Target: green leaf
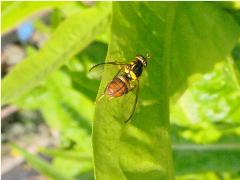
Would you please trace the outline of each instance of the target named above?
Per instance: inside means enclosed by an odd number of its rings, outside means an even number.
[[[1,7],[2,14],[1,18],[2,22],[1,31],[2,33],[6,33],[7,31],[11,30],[21,23],[25,20],[30,18],[33,15],[40,12],[40,11],[49,10],[55,7],[62,6],[64,6],[65,2],[2,2],[2,9]]]
[[[229,174],[231,176],[240,175],[238,171],[239,169],[240,160],[239,151],[240,151],[239,136],[235,135],[224,136],[224,137],[220,139],[217,143],[204,145],[197,144],[193,144],[189,141],[180,136],[180,133],[183,128],[181,126],[171,125],[171,133],[173,145],[173,154],[175,170],[176,175],[176,179],[180,179],[180,177],[183,179],[212,179],[208,178],[199,177],[211,172],[219,177],[223,175]],[[212,136],[209,132],[208,136]],[[186,129],[190,129],[187,126]],[[185,177],[189,175],[189,178]]]
[[[187,78],[194,73],[204,73],[210,71],[217,62],[225,60],[230,54],[231,50],[238,41],[240,30],[239,26],[232,15],[216,4],[204,3],[185,3],[180,3],[176,9],[176,15],[171,40],[171,49],[170,74],[171,78],[170,87],[171,93],[175,93],[178,88],[187,83]]]
[[[109,101],[104,99],[97,104],[95,118],[93,128],[93,144],[94,152],[95,174],[96,179],[111,179],[115,178],[120,179],[173,179],[174,176],[171,156],[170,139],[168,132],[169,125],[168,114],[168,95],[167,91],[168,71],[166,61],[157,61],[152,59],[149,63],[149,71],[145,72],[141,78],[140,99],[139,105],[131,123],[127,124],[124,123],[125,117],[125,112],[132,108],[132,103],[130,99],[127,104],[127,98]],[[144,54],[150,52],[151,56],[157,57],[158,53],[155,45],[151,45],[148,41],[154,42],[155,36],[149,35],[146,39],[144,35],[152,29],[152,22],[158,22],[162,20],[157,13],[152,14],[148,8],[150,4],[146,3],[114,3],[113,12],[112,36],[108,54],[108,60],[116,60],[120,59],[127,60],[134,58],[136,53]],[[103,79],[100,89],[101,94],[106,84],[112,77],[117,68],[107,67]],[[160,31],[162,26],[156,26],[155,31]],[[155,4],[154,8],[160,8],[162,4]],[[171,9],[167,14],[172,14]],[[158,78],[158,83],[153,82]],[[151,16],[151,22],[147,19]]]
[[[70,74],[60,69],[55,72],[48,78],[45,81],[41,86],[35,88],[24,97],[20,98],[16,103],[17,106],[27,109],[40,109],[42,114],[50,129],[60,134],[60,143],[55,151],[50,150],[42,152],[53,158],[51,164],[54,168],[59,170],[64,175],[68,177],[74,177],[93,169],[91,157],[92,156],[91,139],[91,122],[93,118],[94,107],[92,101],[79,91],[77,91],[72,87]]]
[[[27,109],[41,109],[46,121],[51,128],[59,131],[66,134],[70,137],[76,141],[81,137],[85,137],[89,139],[87,135],[91,133],[91,121],[93,117],[94,107],[92,101],[83,94],[78,92],[72,87],[71,80],[68,73],[58,70],[51,75],[42,85],[35,88],[29,93],[27,95],[20,98],[14,103],[19,107]],[[44,106],[41,105],[44,104]]]
[[[90,151],[83,152],[78,150],[73,150],[65,149],[67,150],[59,149],[43,149],[41,152],[51,157],[53,157],[53,161],[52,166],[60,171],[65,174],[65,176],[71,177],[75,177],[88,171],[93,170],[92,161],[92,152]]]
[[[216,62],[224,60],[230,53],[231,49],[237,41],[239,34],[239,26],[232,16],[220,6],[211,3],[197,2],[182,2],[178,3],[156,2],[113,2],[112,35],[109,47],[107,61],[118,60],[128,62],[137,54],[144,54],[149,53],[151,57],[149,61],[148,66],[140,79],[140,89],[139,100],[135,114],[129,124],[124,124],[124,121],[133,105],[133,100],[128,93],[125,97],[117,98],[109,101],[104,97],[96,106],[95,118],[93,126],[93,140],[95,175],[96,179],[174,179],[171,151],[171,144],[169,134],[169,96],[179,92],[182,87],[187,84],[187,80],[189,76],[195,73],[202,73],[211,70]],[[117,68],[106,66],[103,76],[99,91],[99,97],[103,92],[105,87],[117,71]]]
[[[213,71],[203,75],[203,76],[198,75],[194,81],[192,77],[192,83],[177,102],[171,106],[171,120],[172,124],[177,124],[178,126],[185,127],[184,131],[179,130],[179,134],[181,133],[184,137],[198,143],[208,143],[213,142],[218,140],[225,135],[229,135],[229,133],[235,133],[239,124],[240,108],[239,110],[240,100],[240,94],[238,84],[235,80],[234,73],[232,72],[232,68],[227,61],[225,63],[221,63],[217,64]]]
[[[68,178],[64,176],[58,169],[54,169],[50,164],[43,160],[38,157],[37,156],[30,153],[20,147],[16,145],[12,145],[13,149],[20,153],[32,167],[38,171],[46,176],[50,177],[54,179],[64,179]]]
[[[174,147],[174,152],[175,168],[177,169],[176,174],[179,175],[199,173],[214,171],[218,173],[231,172],[238,172],[240,164],[240,145],[236,141],[236,144],[216,144],[208,145],[202,146],[204,145],[188,144],[176,144]]]
[[[58,68],[64,63],[68,60],[79,51],[85,48],[90,42],[94,40],[96,36],[102,32],[106,27],[109,21],[109,17],[111,8],[110,3],[104,4],[106,6],[97,6],[97,7],[85,10],[78,14],[73,15],[61,24],[54,33],[50,39],[45,45],[38,53],[31,56],[24,60],[19,64],[3,79],[2,84],[3,87],[2,92],[2,104],[12,102],[21,96],[25,94],[38,84],[52,72]]]
[[[93,42],[86,48],[69,61],[60,69],[53,73],[39,86],[35,88],[13,104],[23,109],[40,109],[45,120],[48,124],[51,130],[56,131],[60,133],[60,144],[54,149],[45,149],[40,152],[52,157],[51,165],[59,170],[63,174],[68,177],[73,177],[80,179],[85,176],[88,179],[93,179],[92,149],[91,142],[91,123],[93,118],[94,108],[93,102],[96,97],[97,88],[99,85],[100,81],[92,80],[87,77],[87,73],[92,65],[101,61],[106,57],[107,49],[107,45],[99,42]],[[85,172],[90,170],[92,171],[90,174]]]

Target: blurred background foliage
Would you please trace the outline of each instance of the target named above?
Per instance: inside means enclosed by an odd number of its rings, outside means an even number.
[[[57,41],[52,45],[58,45],[58,37],[71,32],[64,23],[68,24],[72,18],[101,11],[105,8],[106,15],[101,19],[83,35],[91,37],[76,40],[74,35],[71,40],[76,44],[81,42],[85,45],[72,50],[77,53],[69,52],[65,60],[47,72],[43,72],[43,78],[36,78],[35,81],[42,81],[36,85],[29,85],[33,88],[26,93],[22,93],[1,108],[12,106],[17,107],[17,112],[14,113],[14,122],[2,124],[2,145],[8,147],[10,143],[19,144],[11,146],[11,153],[17,156],[22,155],[30,165],[43,175],[55,179],[93,179],[92,148],[91,143],[92,123],[94,111],[94,104],[100,81],[88,75],[88,71],[91,66],[104,60],[107,54],[110,31],[110,14],[109,7],[102,7],[101,3],[67,2],[2,2],[1,16],[2,24],[1,30],[2,34],[2,79],[6,78],[16,64],[20,64],[32,57],[38,57],[39,52],[46,46],[50,47],[47,41]],[[195,74],[189,81],[189,85],[177,102],[171,101],[171,129],[176,179],[240,179],[240,86],[239,70],[240,66],[240,44],[238,43],[232,51],[232,55],[223,62],[215,65],[213,70],[205,74]],[[13,124],[21,122],[24,128],[20,134],[29,134],[27,127],[42,124],[42,118],[46,123],[53,140],[45,147],[39,147],[35,156],[19,146],[21,146],[18,141],[22,141],[18,134],[11,136]],[[238,9],[226,6],[236,17],[240,17]],[[95,23],[86,21],[85,26],[79,25],[82,29]],[[66,48],[63,41],[60,48],[53,55]],[[14,83],[20,79],[9,79],[5,83],[10,80]],[[28,118],[30,113],[35,113],[34,117]],[[17,58],[9,55],[18,53]],[[98,30],[92,30],[91,28],[99,28]],[[5,98],[4,91],[1,98]],[[31,73],[23,72],[19,68],[20,73]],[[6,87],[12,88],[14,84]],[[86,20],[91,21],[92,17]],[[26,113],[27,115],[20,115]]]

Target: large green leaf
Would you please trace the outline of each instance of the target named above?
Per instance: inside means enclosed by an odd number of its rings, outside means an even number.
[[[109,16],[111,8],[110,3],[108,3],[103,6],[99,6],[89,9],[83,11],[70,17],[64,22],[60,25],[54,33],[51,38],[45,45],[38,53],[31,56],[24,60],[18,65],[3,79],[2,84],[3,87],[2,92],[2,104],[8,103],[14,101],[20,96],[25,94],[40,82],[46,77],[79,51],[86,47],[98,34],[105,30],[106,26],[109,21]]]
[[[237,41],[239,34],[239,27],[231,15],[220,6],[210,3],[197,2],[193,3],[189,2],[174,3],[164,2],[113,2],[112,36],[108,53],[107,61],[116,60],[128,61],[134,58],[135,54],[143,54],[150,53],[151,59],[148,66],[140,79],[140,90],[138,106],[134,116],[129,124],[123,124],[126,117],[133,105],[131,95],[109,101],[105,97],[97,104],[93,129],[93,141],[94,155],[95,175],[96,179],[174,179],[171,152],[171,145],[169,135],[169,96],[177,92],[187,81],[189,75],[198,72],[205,72],[213,68],[214,64],[219,61],[224,60],[230,53],[231,49]],[[117,68],[106,66],[99,92],[99,95],[103,92],[106,85],[116,72]]]
[[[140,96],[140,102],[131,124],[124,124],[125,116],[125,112],[132,108],[131,98],[128,102],[127,97],[123,99],[108,101],[105,99],[99,102],[96,108],[96,114],[93,129],[93,144],[94,152],[95,174],[96,179],[173,179],[174,176],[171,157],[170,138],[168,132],[169,125],[168,116],[168,99],[167,86],[168,76],[167,61],[157,61],[152,58],[148,68],[152,70],[145,73],[141,79]],[[151,11],[148,10],[150,4],[142,3],[114,3],[113,10],[112,38],[110,44],[108,55],[108,60],[122,59],[127,60],[134,58],[136,53],[143,53],[150,52],[151,56],[156,57],[160,55],[156,48],[150,42],[155,40],[155,36],[149,35],[147,38],[143,36],[152,28],[151,22],[145,18],[151,17]],[[116,68],[107,68],[100,89],[101,94],[107,81],[109,81],[117,70]],[[155,23],[161,20],[160,15],[153,13],[151,19]],[[160,31],[163,26],[154,24],[155,31]],[[151,7],[152,9],[159,8],[162,4],[156,4]],[[172,14],[172,10],[166,8],[163,14],[169,10],[168,14]],[[153,82],[158,79],[158,83]]]

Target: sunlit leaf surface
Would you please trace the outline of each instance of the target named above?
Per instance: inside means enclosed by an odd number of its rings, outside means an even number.
[[[109,101],[105,98],[97,104],[93,129],[93,140],[95,171],[95,177],[98,179],[109,179],[113,178],[124,179],[173,179],[174,175],[172,165],[169,132],[169,115],[168,104],[169,96],[179,92],[187,84],[187,80],[189,76],[195,73],[201,73],[211,70],[216,62],[223,61],[230,53],[239,36],[239,26],[232,16],[220,6],[216,6],[212,3],[197,3],[183,2],[179,3],[171,2],[134,2],[129,3],[125,2],[113,2],[112,36],[108,53],[107,61],[118,60],[126,62],[132,60],[136,54],[144,54],[149,53],[151,56],[147,67],[140,80],[140,89],[139,100],[137,110],[129,124],[123,124],[128,112],[132,107],[132,100],[127,101],[125,97]],[[117,69],[113,67],[105,67],[105,73],[99,91],[99,97],[103,92],[106,85],[110,81]]]

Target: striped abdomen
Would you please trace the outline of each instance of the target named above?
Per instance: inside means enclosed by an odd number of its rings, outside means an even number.
[[[115,97],[119,97],[127,93],[128,93],[128,82],[124,76],[117,76],[119,77],[115,77],[108,85],[106,91],[109,96]]]

